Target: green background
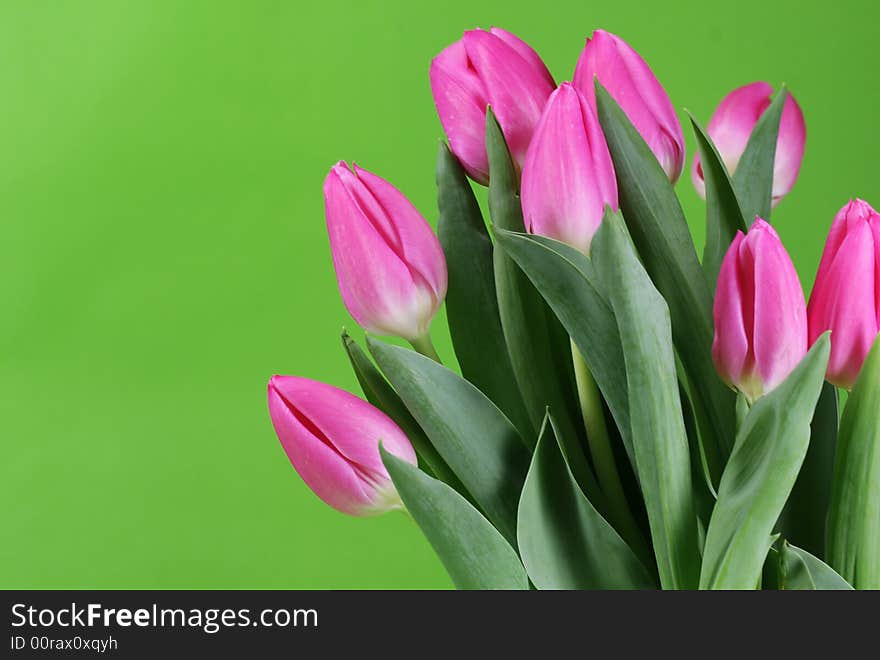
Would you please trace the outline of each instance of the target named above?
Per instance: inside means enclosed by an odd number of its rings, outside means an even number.
[[[678,108],[687,107],[705,122],[728,89],[758,79],[788,83],[804,110],[810,135],[800,181],[773,216],[808,290],[832,215],[852,194],[876,201],[879,92],[875,38],[878,11],[868,1],[823,3],[747,1],[732,3],[678,2],[411,2],[74,2],[5,0],[0,6],[0,442],[0,587],[263,588],[447,587],[451,583],[414,525],[399,513],[365,521],[337,514],[312,495],[292,470],[271,428],[265,405],[265,382],[274,372],[304,375],[358,391],[338,341],[342,325],[355,329],[338,297],[323,220],[321,182],[337,159],[352,159],[396,183],[433,223],[436,217],[433,171],[439,131],[426,74],[431,57],[466,28],[497,24],[520,34],[540,51],[559,81],[570,77],[585,36],[599,26],[622,35],[648,59]],[[686,175],[678,186],[699,246],[703,239],[703,208]],[[439,317],[434,331],[441,355],[451,356],[444,322]],[[689,155],[696,148],[688,127]]]

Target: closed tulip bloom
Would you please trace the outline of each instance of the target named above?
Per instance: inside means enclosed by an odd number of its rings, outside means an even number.
[[[757,218],[746,236],[738,232],[722,263],[718,280],[713,312],[715,333],[712,351],[716,368],[724,381],[740,390],[750,402],[771,391],[787,377],[807,352],[807,321],[805,299],[796,271],[775,230],[762,219]]]
[[[770,104],[773,88],[767,82],[756,82],[733,90],[722,101],[713,115],[707,127],[707,132],[715,144],[730,175],[734,173],[756,123]],[[791,190],[798,176],[805,148],[806,128],[802,111],[793,96],[789,92],[785,102],[779,128],[774,165],[774,174],[772,192],[773,207]],[[700,196],[705,198],[705,183],[698,153],[692,164],[692,180]]]
[[[447,270],[441,246],[431,228],[407,198],[388,182],[354,165],[353,171],[342,161],[331,169],[324,182],[325,212],[332,256],[340,291],[346,307],[354,319],[365,329],[372,333],[398,336],[413,341],[427,334],[431,321],[445,296],[447,288]]]
[[[810,343],[814,342],[824,331],[831,330],[831,352],[827,375],[829,381],[841,387],[851,388],[860,372],[862,365],[880,330],[880,216],[866,201],[855,199],[844,206],[834,219],[824,250],[811,296],[808,310]]]
[[[578,61],[574,75],[574,84],[585,96],[595,111],[596,106],[594,82],[597,78],[619,105],[655,155],[670,181],[674,184],[681,175],[685,160],[685,144],[682,129],[674,108],[667,94],[647,64],[636,51],[618,36],[598,29],[587,41]]]
[[[525,225],[529,232],[553,238],[569,244],[588,254],[592,239],[602,221],[605,205],[618,208],[617,189],[613,166],[603,133],[594,112],[582,94],[569,83],[563,83],[551,96],[536,129],[523,166],[521,194]]]
[[[430,69],[431,88],[442,126],[448,138],[450,147],[472,179],[484,185],[488,183],[489,171],[485,143],[486,109],[490,105],[499,123],[517,167],[521,167],[535,126],[539,120],[544,104],[555,87],[553,78],[536,52],[516,36],[499,28],[494,27],[489,30],[473,30],[465,32],[462,39],[450,45],[433,59]]]
[[[280,441],[295,470],[317,496],[337,510],[354,516],[369,516],[404,507],[382,462],[379,451],[380,442],[386,451],[414,465],[417,463],[416,455],[408,439],[392,420],[375,407],[347,392],[326,384],[299,377],[275,375],[268,384],[268,404],[272,422]]]

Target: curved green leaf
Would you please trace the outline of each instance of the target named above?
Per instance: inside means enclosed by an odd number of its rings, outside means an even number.
[[[758,582],[769,547],[770,536],[790,493],[806,453],[810,435],[809,421],[812,417],[821,390],[829,354],[828,334],[821,337],[798,366],[780,386],[757,401],[751,409],[738,433],[735,447],[722,476],[716,504],[710,521],[704,550],[700,583],[702,589],[753,589]]]
[[[828,562],[857,589],[880,589],[880,425],[878,413],[880,409],[880,336],[877,337],[846,404],[841,421],[835,462],[828,522]]]
[[[527,590],[529,586],[525,571],[515,551],[497,530],[459,494],[447,485],[426,475],[417,468],[381,449],[382,459],[404,503],[444,565],[457,588],[462,589],[498,589]]]
[[[379,366],[394,386],[400,397],[440,454],[490,520],[510,543],[515,543],[517,506],[530,459],[529,452],[514,426],[494,404],[474,386],[454,372],[428,358],[410,350],[390,345],[368,337],[367,345]]]
[[[717,375],[711,357],[713,335],[711,290],[701,266],[682,210],[673,188],[650,149],[611,96],[597,80],[596,93],[598,115],[613,161],[617,177],[620,206],[634,243],[654,284],[668,305],[676,348],[688,375],[695,413],[707,452],[716,455],[727,455],[733,445],[735,397]]]
[[[602,277],[619,329],[629,390],[629,407],[636,466],[647,510],[661,584],[664,589],[696,588],[698,581],[700,560],[697,534],[698,524],[694,503],[688,442],[682,413],[667,305],[652,283],[634,250],[619,214],[607,212],[593,243],[594,261]]]
[[[745,150],[739,160],[733,176],[733,184],[748,227],[757,215],[769,222],[772,208],[772,198],[773,176],[778,133],[787,91],[783,86],[768,108],[763,113],[753,129]]]
[[[738,230],[745,233],[748,224],[745,219],[726,168],[712,140],[693,116],[689,114],[696,135],[700,153],[700,161],[706,188],[707,221],[706,236],[702,265],[706,273],[710,288],[714,291],[722,261]]]
[[[532,581],[540,589],[648,589],[656,587],[645,567],[612,527],[596,510],[578,487],[561,453],[552,418],[548,415],[542,429],[520,500],[518,519],[518,540],[523,562]]]
[[[854,588],[830,567],[815,556],[804,550],[789,544],[783,541],[778,560],[778,577],[780,590],[851,590]]]
[[[430,442],[397,394],[357,343],[343,330],[342,341],[357,379],[367,400],[386,414],[402,429],[412,444],[424,469],[448,484],[467,497],[466,490]]]
[[[634,463],[630,434],[629,410],[626,375],[623,369],[623,356],[616,322],[610,305],[601,292],[601,284],[590,259],[572,247],[552,239],[495,229],[497,245],[513,258],[551,308],[582,353],[619,429],[630,460]]]
[[[529,419],[516,382],[504,339],[496,298],[493,259],[493,246],[476,199],[462,167],[445,144],[441,142],[436,173],[439,206],[438,235],[446,258],[448,274],[448,290],[446,298],[447,319],[455,352],[464,377],[495,402],[525,437],[533,437],[537,431]]]

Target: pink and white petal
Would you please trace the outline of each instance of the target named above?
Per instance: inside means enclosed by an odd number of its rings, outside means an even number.
[[[552,75],[539,55],[531,46],[514,34],[499,27],[491,27],[489,32],[495,36],[501,39],[512,48],[537,72],[554,88],[556,84]]]
[[[793,188],[799,173],[805,149],[806,133],[806,126],[801,108],[793,96],[789,93],[786,99],[780,124],[774,167],[773,196],[774,205]]]
[[[743,295],[738,262],[740,248],[745,238],[739,231],[724,257],[719,273],[713,309],[715,332],[712,350],[713,358],[716,368],[724,381],[732,385],[740,382],[749,368],[749,337],[745,327],[746,320],[743,314]]]

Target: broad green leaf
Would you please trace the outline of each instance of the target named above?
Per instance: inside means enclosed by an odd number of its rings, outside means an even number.
[[[357,379],[367,400],[386,414],[401,428],[412,444],[424,469],[451,486],[467,497],[467,491],[433,446],[392,387],[356,342],[343,330],[342,341]]]
[[[761,116],[753,129],[745,150],[739,160],[733,175],[733,184],[748,227],[757,215],[769,222],[772,208],[772,198],[773,176],[777,141],[780,122],[788,90],[783,87]]]
[[[571,407],[574,402],[573,394],[565,389],[573,384],[570,359],[564,371],[559,368],[560,356],[570,351],[568,339],[552,327],[558,322],[528,278],[504,250],[495,250],[493,255],[497,298],[502,326],[515,377],[534,428],[540,428],[547,407],[553,410],[565,443],[565,454],[579,483],[589,497],[601,507],[601,495],[579,440],[581,434],[576,412]],[[487,113],[486,134],[487,153],[490,167],[489,208],[495,229],[523,232],[524,228],[516,173],[501,130],[490,109]],[[536,435],[526,439],[533,448]]]
[[[388,378],[411,413],[437,450],[493,524],[513,544],[516,538],[516,514],[519,497],[530,460],[529,452],[514,426],[492,402],[474,386],[454,372],[428,358],[410,350],[390,345],[369,337],[366,344],[382,371]]]
[[[492,244],[477,201],[462,167],[443,142],[439,151],[436,174],[439,212],[438,233],[446,258],[448,273],[448,290],[446,298],[447,319],[456,355],[464,377],[495,402],[525,437],[533,437],[537,430],[530,421],[516,382],[505,342],[496,299]]]
[[[848,583],[830,567],[818,558],[806,551],[783,541],[781,549],[778,554],[778,577],[780,590],[853,590],[852,586]]]
[[[837,387],[825,382],[811,424],[811,436],[807,454],[784,513],[782,528],[785,537],[814,554],[824,556],[826,524],[829,506],[839,419]]]
[[[610,305],[601,292],[601,285],[590,258],[568,245],[548,238],[523,234],[496,229],[495,234],[498,246],[511,256],[549,305],[580,350],[617,424],[630,459],[634,463],[631,441],[626,375],[623,369],[623,356],[616,322]]]
[[[594,260],[603,280],[619,328],[627,379],[632,438],[637,471],[647,510],[661,584],[664,589],[697,588],[699,572],[698,524],[694,504],[688,442],[682,414],[667,304],[652,283],[634,250],[619,213],[607,213],[593,243]]]
[[[716,504],[711,517],[704,550],[700,584],[702,589],[753,589],[761,576],[762,568],[769,549],[769,539],[793,486],[806,453],[810,437],[809,421],[812,417],[821,390],[829,354],[829,341],[827,333],[819,339],[807,355],[782,384],[755,402],[738,433],[734,449],[722,475]]]
[[[861,372],[848,398],[841,421],[835,460],[828,524],[828,548],[825,558],[840,574],[857,589],[880,589],[880,413],[880,335],[862,366]]]
[[[693,116],[689,115],[696,135],[700,153],[700,165],[702,169],[706,190],[707,221],[706,238],[702,264],[711,289],[715,289],[722,261],[737,231],[747,231],[747,224],[726,168],[714,144],[702,127]]]
[[[434,549],[458,589],[496,589],[527,590],[529,586],[525,571],[514,549],[485,517],[449,486],[423,473],[419,469],[381,449],[382,459],[407,509]]]
[[[561,453],[552,418],[548,415],[542,429],[520,500],[518,520],[518,537],[520,552],[530,578],[538,589],[646,589],[657,588],[646,568],[608,522],[598,513],[577,485]]]
[[[634,243],[654,284],[668,305],[676,349],[688,375],[694,410],[707,451],[726,456],[732,447],[734,435],[734,396],[717,375],[711,357],[713,335],[711,291],[699,261],[681,206],[669,181],[650,149],[611,96],[597,80],[596,95],[598,114],[613,161],[617,177],[620,206]],[[708,444],[718,444],[709,451]]]

